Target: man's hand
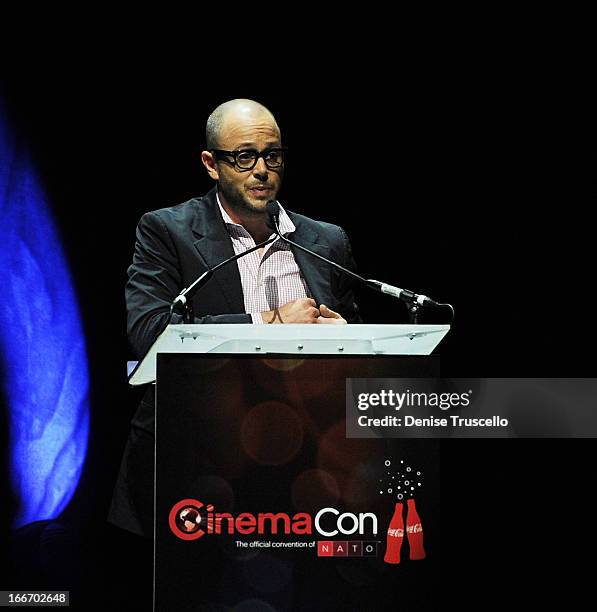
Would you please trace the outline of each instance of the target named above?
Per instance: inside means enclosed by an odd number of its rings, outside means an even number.
[[[306,323],[313,324],[317,323],[321,312],[317,309],[315,300],[308,298],[303,298],[288,303],[274,310],[261,313],[264,323],[273,323],[277,324],[284,323]]]
[[[338,313],[330,309],[325,305],[322,304],[318,310],[316,303],[312,298],[304,298],[290,302],[279,308],[274,310],[261,313],[264,322],[277,324],[284,323],[333,324],[347,324],[346,320]]]
[[[347,321],[338,313],[330,309],[325,305],[322,304],[319,309],[320,315],[317,320],[317,323],[330,324],[347,324]]]

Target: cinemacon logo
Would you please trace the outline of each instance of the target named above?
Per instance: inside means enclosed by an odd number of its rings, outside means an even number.
[[[269,512],[254,514],[245,512],[234,515],[227,512],[216,512],[212,504],[205,505],[196,499],[183,499],[174,505],[169,514],[169,525],[174,535],[183,540],[196,540],[207,534],[274,535],[310,535],[314,533],[327,537],[332,537],[341,534],[346,535],[371,533],[375,535],[378,531],[376,514],[370,513],[353,514],[349,512],[341,513],[335,508],[327,507],[319,510],[314,517],[307,513],[297,513],[291,516],[282,512],[277,513]]]

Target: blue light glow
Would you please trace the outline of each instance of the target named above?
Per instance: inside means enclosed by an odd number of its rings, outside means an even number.
[[[0,356],[4,378],[2,384],[9,408],[11,472],[13,489],[19,504],[15,527],[34,521],[56,518],[69,502],[77,486],[86,455],[89,425],[88,389],[89,383],[85,344],[75,294],[58,234],[26,148],[10,131],[0,100]]]

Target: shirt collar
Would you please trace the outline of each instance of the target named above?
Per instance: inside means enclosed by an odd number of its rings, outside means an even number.
[[[279,217],[279,225],[280,233],[284,235],[288,235],[296,230],[296,227],[278,200],[280,212]],[[225,224],[237,227],[242,227],[245,229],[242,225],[234,222],[222,205],[220,201],[218,191],[216,191],[216,196],[217,202]]]

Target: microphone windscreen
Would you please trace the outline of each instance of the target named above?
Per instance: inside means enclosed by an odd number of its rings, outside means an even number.
[[[280,209],[279,204],[274,200],[269,200],[266,205],[266,210],[268,218],[266,222],[267,227],[277,233],[276,227],[278,220]]]
[[[267,202],[266,206],[266,210],[269,216],[278,216],[280,208],[278,202],[274,200],[271,200]]]

